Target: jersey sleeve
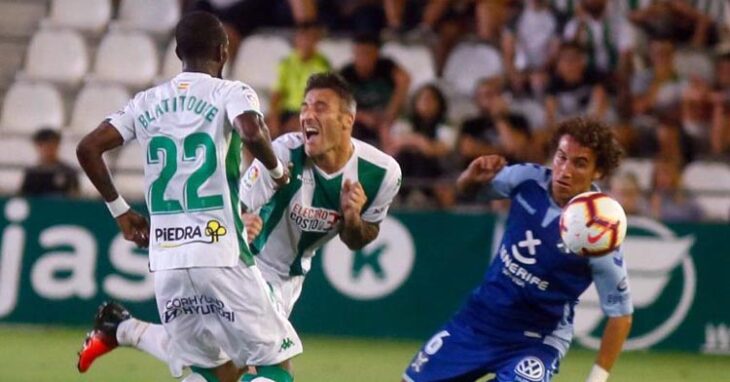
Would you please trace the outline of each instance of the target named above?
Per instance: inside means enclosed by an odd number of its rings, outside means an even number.
[[[607,316],[612,317],[633,314],[633,306],[631,298],[628,276],[626,266],[621,247],[613,253],[608,255],[589,259],[589,262],[594,282],[600,299],[602,310]]]
[[[134,119],[133,102],[131,99],[124,108],[108,116],[107,120],[119,133],[122,137],[125,143],[131,140],[135,139],[136,135],[134,125]]]
[[[258,96],[252,88],[240,82],[237,81],[232,84],[225,102],[225,110],[230,123],[233,125],[236,117],[246,112],[251,111],[263,116],[262,112],[260,110],[260,105]]]
[[[254,160],[244,174],[241,180],[240,194],[239,199],[246,207],[248,211],[256,211],[269,201],[276,192],[276,185],[274,181],[271,177],[267,168],[258,160]],[[272,147],[276,155],[285,166],[289,160],[289,150],[282,141],[282,137],[272,142]]]
[[[384,219],[394,198],[398,194],[402,181],[402,176],[400,167],[396,161],[392,160],[388,167],[383,183],[375,198],[368,208],[361,215],[362,220],[371,223],[378,223]]]
[[[490,199],[500,199],[509,198],[513,190],[522,183],[529,180],[546,181],[548,177],[546,168],[535,164],[518,164],[503,168],[496,176],[486,187],[486,196]]]

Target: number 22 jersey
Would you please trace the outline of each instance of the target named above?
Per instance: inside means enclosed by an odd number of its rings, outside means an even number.
[[[126,143],[136,139],[145,152],[144,165],[146,199],[151,221],[149,256],[151,271],[195,267],[231,267],[238,264],[239,259],[249,266],[255,262],[245,240],[239,208],[239,194],[241,142],[237,135],[232,132],[233,119],[248,111],[260,114],[258,98],[254,90],[241,82],[222,80],[203,73],[183,72],[167,82],[139,93],[120,111],[109,116],[109,121],[118,131]],[[226,163],[240,167],[227,170]]]

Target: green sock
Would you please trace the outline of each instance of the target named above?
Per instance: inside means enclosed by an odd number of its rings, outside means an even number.
[[[293,382],[294,380],[290,373],[284,369],[279,366],[257,366],[257,375],[245,374],[241,380],[243,382],[250,382],[260,377],[264,378],[268,381],[281,382]]]
[[[214,375],[213,371],[212,370],[214,369],[209,369],[192,366],[191,365],[191,370],[195,373],[199,374],[200,375],[208,382],[219,382],[218,378]]]

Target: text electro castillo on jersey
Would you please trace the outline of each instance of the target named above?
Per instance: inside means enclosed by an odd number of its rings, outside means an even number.
[[[508,198],[512,201],[502,241],[481,285],[473,291],[465,305],[457,315],[456,319],[476,328],[482,328],[517,339],[523,336],[543,338],[544,342],[565,354],[572,338],[573,309],[579,296],[592,282],[596,283],[603,310],[609,316],[632,314],[633,308],[630,299],[626,269],[620,248],[614,253],[599,258],[588,258],[569,253],[561,242],[558,225],[561,208],[552,200],[549,191],[552,170],[536,165],[515,165],[503,169],[490,184],[488,192],[491,199]]]
[[[264,222],[263,230],[252,243],[252,250],[258,254],[257,263],[265,274],[273,274],[283,279],[304,274],[308,271],[315,251],[337,234],[342,223],[340,195],[343,182],[347,180],[360,182],[367,198],[360,215],[364,222],[378,223],[384,219],[394,197],[398,192],[401,181],[400,167],[394,159],[371,145],[352,138],[353,154],[343,168],[332,174],[323,173],[306,155],[302,133],[290,133],[280,137],[273,142],[274,151],[283,163],[290,163],[291,183],[277,191],[267,171],[260,162],[256,161],[250,166],[242,180],[241,201],[252,211],[258,211]]]
[[[240,259],[247,264],[253,264],[253,258],[242,234],[243,226],[239,211],[238,191],[240,175],[241,141],[237,134],[232,133],[233,119],[245,112],[261,113],[256,93],[249,87],[240,82],[222,80],[203,73],[184,72],[165,83],[137,94],[122,110],[110,116],[108,121],[119,131],[125,142],[135,138],[146,152],[145,175],[146,202],[151,216],[151,224],[149,253],[151,270],[217,266],[235,266]]]

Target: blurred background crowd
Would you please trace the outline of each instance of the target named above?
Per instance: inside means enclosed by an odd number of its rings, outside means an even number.
[[[94,196],[92,185],[77,172],[74,145],[106,115],[121,108],[134,92],[171,78],[180,70],[171,33],[182,12],[204,8],[223,19],[230,38],[230,60],[224,76],[247,83],[257,89],[272,136],[298,130],[298,111],[307,77],[312,73],[336,69],[352,84],[359,107],[353,136],[373,144],[396,158],[403,169],[404,183],[397,203],[399,208],[469,208],[481,204],[479,198],[465,200],[454,193],[454,178],[473,158],[486,154],[502,154],[512,163],[533,162],[550,164],[550,134],[561,120],[583,114],[611,124],[628,157],[616,175],[601,184],[632,214],[649,216],[666,221],[730,220],[730,2],[723,0],[223,0],[194,1],[164,0],[0,0],[0,191],[4,194]],[[131,144],[108,158],[121,192],[129,198],[144,198],[142,163],[146,155],[142,149]]]

